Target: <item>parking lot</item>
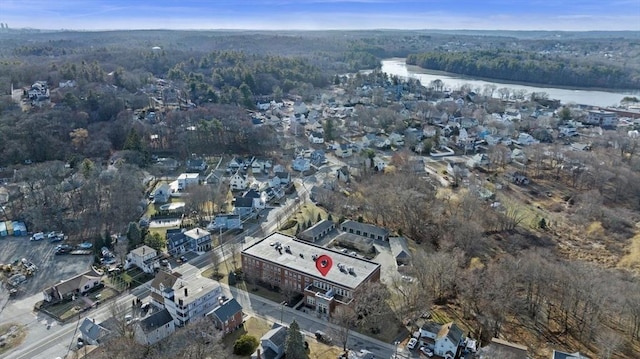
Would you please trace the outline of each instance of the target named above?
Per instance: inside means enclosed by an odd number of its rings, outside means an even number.
[[[18,296],[29,296],[40,292],[45,288],[65,279],[69,278],[89,270],[93,259],[93,255],[54,255],[55,246],[65,242],[60,242],[52,243],[47,240],[35,241],[30,241],[28,237],[17,237],[10,236],[0,238],[0,264],[11,264],[24,258],[38,267],[33,276],[28,277],[27,280],[20,285]]]

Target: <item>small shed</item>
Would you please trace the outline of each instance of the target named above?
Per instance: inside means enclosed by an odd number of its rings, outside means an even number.
[[[15,221],[11,223],[13,224],[12,225],[14,234],[14,236],[26,236],[27,234],[27,230],[26,226],[23,222]]]
[[[402,237],[390,237],[389,242],[391,251],[398,265],[406,265],[410,263],[411,257],[411,253],[408,247],[406,238]]]

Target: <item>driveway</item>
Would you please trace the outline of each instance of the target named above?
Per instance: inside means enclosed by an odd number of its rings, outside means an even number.
[[[20,291],[18,297],[29,296],[40,292],[45,288],[65,279],[72,277],[89,270],[94,257],[90,255],[54,255],[55,246],[64,242],[51,243],[47,240],[35,241],[30,241],[28,237],[15,237],[11,236],[0,239],[0,263],[7,264],[25,258],[34,264],[38,268],[34,275],[26,280],[20,287]]]

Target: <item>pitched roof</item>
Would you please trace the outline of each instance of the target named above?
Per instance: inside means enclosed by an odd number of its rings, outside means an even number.
[[[146,333],[150,332],[167,324],[173,321],[173,319],[166,308],[162,310],[157,312],[140,321],[139,324],[142,330]]]
[[[335,225],[333,221],[328,221],[330,220],[323,219],[317,223],[301,233],[300,234],[301,237],[308,237],[312,238],[318,235],[323,233],[331,228]]]
[[[253,198],[245,197],[235,197],[234,207],[238,208],[253,208]]]
[[[432,333],[436,334],[440,332],[442,325],[439,324],[434,322],[427,322],[422,325],[421,330],[431,333]]]
[[[272,342],[275,346],[279,347],[284,345],[286,339],[288,328],[284,326],[274,323],[271,330],[270,330],[261,337],[261,340],[267,340]]]
[[[461,341],[464,335],[463,331],[454,323],[450,322],[451,323],[444,324],[441,328],[436,337],[436,339],[447,337],[451,343],[457,344]]]
[[[56,288],[58,292],[64,295],[83,287],[87,283],[93,281],[99,281],[101,278],[101,276],[92,270],[74,277],[67,280],[62,281],[50,287],[51,289]]]
[[[100,338],[109,333],[109,330],[94,322],[95,321],[86,317],[81,324],[79,329],[83,336],[91,339],[97,342]]]
[[[351,220],[347,220],[342,222],[340,226],[341,227],[345,226],[349,229],[353,229],[355,233],[355,231],[360,230],[362,234],[366,232],[366,233],[383,236],[383,237],[388,236],[389,232],[387,229],[372,225]]]
[[[254,189],[250,189],[242,196],[245,198],[261,198],[261,196],[259,192],[258,192]]]
[[[164,271],[159,271],[155,276],[151,284],[151,287],[156,289],[160,291],[161,289],[161,283],[163,288],[172,288],[176,281],[181,277],[181,273],[168,273]]]
[[[390,237],[389,240],[390,248],[394,258],[398,259],[411,258],[411,253],[409,250],[406,239],[403,237]]]
[[[552,357],[552,359],[590,359],[590,358],[577,352],[573,353],[569,353],[553,350]]]
[[[282,179],[286,179],[290,178],[290,174],[287,172],[275,172],[275,176]]]
[[[221,322],[225,322],[231,318],[237,313],[242,311],[242,306],[234,299],[236,298],[231,298],[226,301],[216,308],[209,313],[208,313],[216,316]]]

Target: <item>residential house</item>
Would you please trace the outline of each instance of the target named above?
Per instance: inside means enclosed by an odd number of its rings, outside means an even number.
[[[311,131],[308,137],[310,143],[315,144],[320,144],[324,143],[324,138],[322,133],[321,132]]]
[[[245,197],[238,197],[240,196],[234,198],[234,208],[233,213],[240,216],[240,217],[244,218],[250,215],[254,214],[254,202],[253,198]]]
[[[97,324],[94,319],[85,318],[78,328],[78,329],[85,344],[88,345],[92,345],[96,346],[102,344],[112,337],[113,332],[107,328],[101,323]]]
[[[518,137],[514,142],[520,145],[525,146],[536,144],[540,143],[541,142],[537,140],[531,135],[530,134],[521,132]]]
[[[192,172],[201,172],[206,170],[207,168],[207,164],[205,160],[200,158],[192,158],[188,160],[187,160],[186,164],[187,168],[187,171]]]
[[[322,150],[316,150],[311,153],[310,158],[311,163],[315,166],[318,167],[327,162],[325,155],[325,152]]]
[[[264,191],[259,193],[259,192],[253,189],[248,190],[245,194],[244,192],[243,198],[251,198],[253,201],[253,209],[256,210],[260,210],[265,208],[266,206],[267,199],[267,195]]]
[[[474,150],[475,142],[475,137],[469,135],[466,129],[462,128],[459,130],[459,134],[456,141],[456,145],[460,148],[466,151],[472,151]]]
[[[338,148],[335,150],[336,156],[343,158],[349,157],[352,156],[352,147],[346,144],[340,144]]]
[[[301,102],[295,102],[293,106],[294,114],[297,117],[304,117],[305,114],[309,113],[309,110],[305,103]]]
[[[478,352],[479,359],[492,359],[496,358],[513,359],[528,359],[529,357],[527,347],[519,344],[513,343],[497,338],[492,338],[490,344],[480,349]]]
[[[363,136],[362,137],[360,141],[361,146],[364,148],[368,147],[373,146],[380,140],[377,135],[373,134],[374,133],[370,133]]]
[[[346,220],[340,224],[340,229],[344,232],[355,234],[359,236],[366,237],[377,240],[388,240],[389,236],[389,232],[387,229],[383,228],[377,226],[350,220]]]
[[[175,332],[175,323],[173,318],[167,309],[163,309],[133,324],[134,330],[134,337],[137,342],[143,345],[152,345],[164,339]]]
[[[397,265],[405,265],[409,264],[412,256],[410,251],[408,245],[406,238],[402,237],[389,237],[389,242],[391,251]]]
[[[199,183],[199,173],[183,173],[181,174],[180,174],[177,180],[178,186],[178,190],[183,191],[181,190],[185,190],[188,186]]]
[[[491,161],[488,155],[483,153],[479,153],[472,156],[470,157],[468,161],[467,159],[466,166],[470,168],[480,167],[484,167],[489,165]]]
[[[232,191],[237,191],[246,190],[249,186],[249,180],[247,174],[237,171],[230,179],[230,187]]]
[[[590,359],[590,358],[578,352],[572,353],[568,353],[560,351],[554,350],[553,350],[552,354],[551,359]]]
[[[433,350],[436,355],[447,358],[455,358],[457,355],[458,349],[464,338],[464,332],[453,322],[441,325],[431,322],[427,322],[419,329],[421,345],[425,345]]]
[[[243,227],[241,216],[236,214],[217,214],[207,228],[209,230],[215,231],[220,230],[220,231],[225,230],[242,229]]]
[[[391,145],[399,147],[400,146],[404,146],[404,136],[395,132],[394,132],[390,134],[389,133],[388,139]]]
[[[167,183],[161,183],[157,185],[155,189],[151,192],[150,199],[152,199],[154,203],[161,204],[167,203],[169,201],[171,194],[171,188],[169,184]]]
[[[270,169],[271,169],[272,165],[270,160],[259,160],[257,159],[253,161],[251,166],[254,173],[261,172],[267,173]]]
[[[176,160],[172,158],[158,158],[155,163],[154,166],[166,171],[174,171],[179,167],[180,163]]]
[[[164,305],[173,319],[176,326],[183,326],[189,323],[193,319],[201,318],[214,309],[218,304],[218,299],[222,294],[222,289],[219,283],[211,279],[204,277],[193,277],[187,280],[181,277],[176,280],[172,287],[165,287],[162,292]],[[192,268],[196,268],[187,264],[185,265]]]
[[[169,229],[166,231],[167,247],[169,253],[173,255],[178,255],[185,252],[191,250],[189,239],[184,235],[185,230],[180,228],[176,229]]]
[[[282,358],[284,355],[285,343],[287,335],[288,327],[282,325],[274,322],[271,329],[260,338],[260,346],[257,352],[252,355],[252,358],[277,359]]]
[[[43,290],[44,300],[47,302],[57,302],[74,296],[78,296],[88,292],[94,288],[101,284],[101,275],[91,270],[87,272],[76,276],[67,280],[64,280]]]
[[[303,240],[314,243],[323,238],[333,231],[335,228],[335,223],[329,220],[323,219],[314,225],[299,234],[297,237]]]
[[[150,290],[151,304],[160,309],[164,309],[164,299],[163,292],[168,288],[172,288],[181,276],[179,272],[170,273],[163,271],[159,271],[155,276],[151,283]]]
[[[348,166],[343,166],[337,170],[336,171],[337,179],[343,182],[349,182],[350,180],[350,172]]]
[[[296,171],[303,172],[308,171],[310,168],[311,163],[310,160],[302,157],[298,157],[296,158],[295,158],[292,164],[292,169]]]
[[[219,299],[219,305],[210,312],[205,315],[212,319],[215,327],[225,333],[229,333],[239,328],[243,323],[243,317],[242,306],[233,298],[228,299]]]
[[[289,173],[284,171],[277,171],[279,172],[275,172],[275,176],[279,178],[281,186],[282,185],[289,185],[287,184],[291,183],[291,178]]]
[[[207,231],[203,229],[199,228],[195,228],[184,232],[184,234],[187,238],[189,245],[190,251],[202,252],[209,251],[212,247],[211,234]]]
[[[158,262],[158,252],[154,249],[148,246],[144,245],[133,250],[128,253],[125,265],[125,269],[135,266],[139,268],[145,272],[150,274],[154,273],[155,269],[159,267]]]
[[[591,125],[599,126],[603,128],[614,128],[617,126],[618,122],[617,114],[615,112],[599,110],[589,110],[587,116],[585,123]]]

